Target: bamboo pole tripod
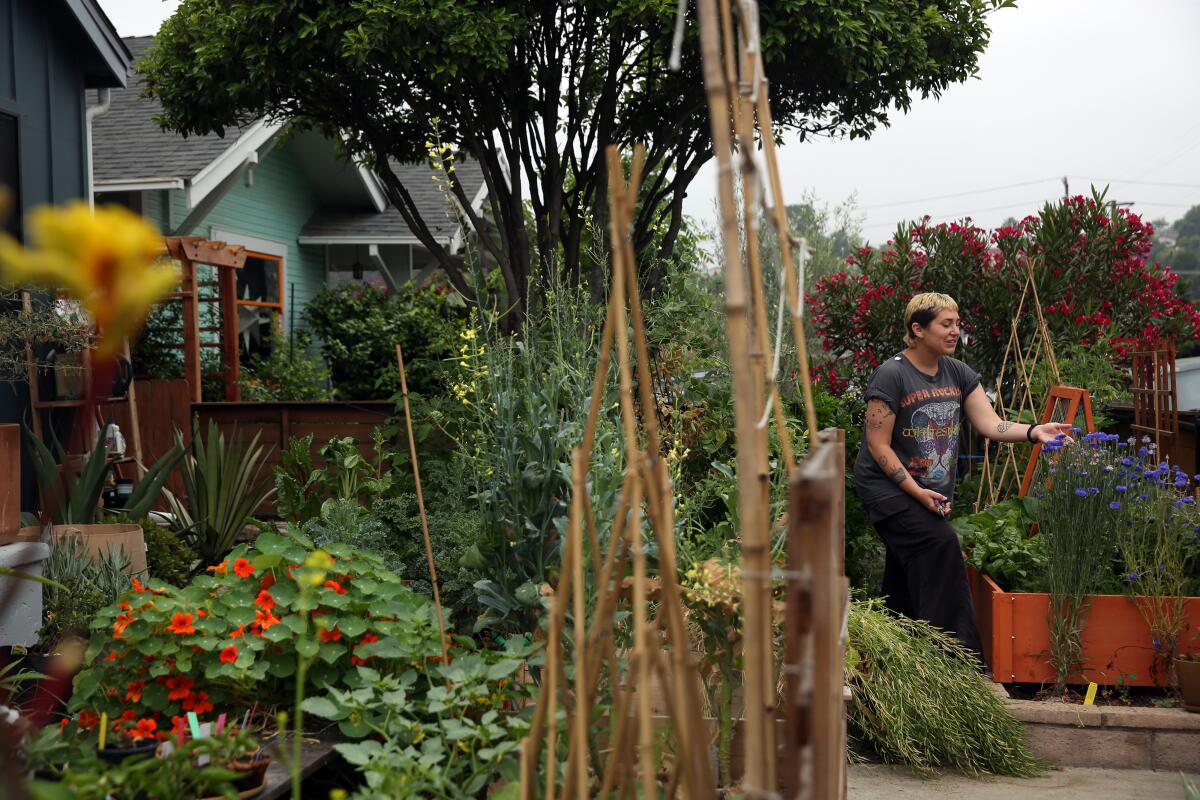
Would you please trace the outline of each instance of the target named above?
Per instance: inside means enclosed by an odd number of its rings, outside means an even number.
[[[1037,289],[1035,276],[1042,263],[1039,259],[1028,259],[1026,263],[1026,279],[1016,312],[1010,322],[1009,338],[996,382],[994,408],[1001,419],[1008,419],[1010,414],[1029,413],[1031,419],[1038,419],[1041,412],[1036,406],[1031,389],[1031,379],[1042,360],[1046,360],[1054,386],[1062,384],[1051,337],[1046,323]],[[1025,468],[1017,463],[1015,443],[996,443],[996,457],[983,459],[974,510],[979,511],[1017,493]],[[1035,327],[1031,343],[1023,344],[1020,325],[1028,305],[1033,311]],[[1005,378],[1010,369],[1015,380],[1015,387],[1011,398],[1005,397]]]
[[[638,783],[645,797],[657,797],[660,782],[649,690],[655,678],[665,690],[676,757],[666,781],[668,797],[680,789],[687,798],[715,798],[707,737],[701,715],[701,686],[689,645],[676,569],[673,496],[661,450],[643,315],[637,288],[633,249],[629,238],[644,159],[644,149],[636,147],[629,182],[624,179],[619,151],[613,146],[607,150],[613,278],[597,369],[581,444],[572,450],[572,494],[560,581],[552,598],[548,624],[546,664],[530,732],[522,744],[520,798],[531,800],[540,787],[544,798],[572,798],[630,796]],[[621,421],[627,467],[607,543],[601,543],[586,481],[615,344]],[[591,710],[603,685],[610,690],[613,702],[612,732],[603,755],[592,737]],[[658,607],[654,619],[649,618],[649,590],[642,518],[644,513],[659,554]],[[613,639],[614,612],[624,603],[633,621],[633,646],[623,671]],[[565,641],[568,606],[572,617],[574,681],[567,684]],[[560,763],[558,712],[560,702],[566,714],[566,763]],[[545,743],[544,779],[541,787],[535,785]],[[639,396],[635,405],[632,373],[636,367]]]

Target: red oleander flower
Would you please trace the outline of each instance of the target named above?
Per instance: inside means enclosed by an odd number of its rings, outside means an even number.
[[[145,680],[137,680],[129,683],[124,697],[126,701],[136,703],[141,702],[142,696],[142,692],[145,686]]]
[[[341,586],[341,584],[333,580],[326,580],[322,587],[333,590],[336,594],[342,595],[346,594],[347,590]]]
[[[236,576],[242,578],[250,577],[255,572],[254,568],[250,562],[244,558],[238,558],[235,562],[233,569]]]
[[[181,635],[195,633],[195,629],[192,624],[194,619],[194,615],[190,613],[176,612],[173,617],[171,624],[166,629],[177,635]]]
[[[220,654],[220,660],[224,663],[231,663],[235,662],[238,656],[237,646],[231,645],[222,650]]]

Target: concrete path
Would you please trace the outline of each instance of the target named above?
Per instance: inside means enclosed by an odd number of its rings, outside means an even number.
[[[1065,768],[1052,771],[1042,778],[1026,779],[999,778],[976,781],[954,773],[931,780],[923,780],[906,769],[873,764],[851,765],[849,780],[849,800],[1043,800],[1182,800],[1184,793],[1182,779],[1177,772],[1084,768]],[[1200,787],[1200,776],[1190,775],[1192,782]]]

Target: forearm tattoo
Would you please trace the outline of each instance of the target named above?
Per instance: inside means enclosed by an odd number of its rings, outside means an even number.
[[[907,471],[902,464],[897,464],[893,469],[886,455],[877,457],[876,461],[880,468],[890,479],[899,484],[903,483],[907,479],[908,475]]]
[[[997,425],[996,432],[1002,434],[1007,431],[1012,427],[1014,423],[1007,421],[1002,421]]]

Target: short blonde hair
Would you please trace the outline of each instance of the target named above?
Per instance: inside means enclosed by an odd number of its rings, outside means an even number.
[[[932,292],[915,294],[907,304],[904,315],[904,341],[909,346],[913,346],[917,342],[912,332],[912,326],[914,322],[924,327],[928,327],[941,311],[948,310],[958,312],[957,302],[947,294]]]

